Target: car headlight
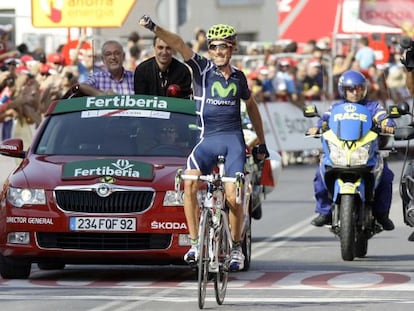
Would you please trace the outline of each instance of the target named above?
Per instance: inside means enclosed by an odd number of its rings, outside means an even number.
[[[46,204],[46,198],[44,189],[35,189],[23,188],[19,188],[9,187],[7,194],[7,200],[13,205],[17,207],[22,207],[25,205],[42,205]]]
[[[181,190],[177,192],[173,190],[167,190],[164,196],[163,205],[166,206],[183,206],[183,200],[184,192],[185,191]]]
[[[331,160],[334,165],[343,166],[358,166],[365,165],[369,158],[369,154],[371,146],[371,142],[352,150],[348,149],[342,148],[338,146],[331,142],[328,142],[330,152],[329,156]]]
[[[183,206],[184,204],[184,192],[185,191],[181,190],[176,193],[176,191],[174,190],[167,190],[164,196],[163,205],[166,206]],[[206,191],[204,190],[199,190],[197,193],[197,198],[200,206],[200,203],[204,198]]]

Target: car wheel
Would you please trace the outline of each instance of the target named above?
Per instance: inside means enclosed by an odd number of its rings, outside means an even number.
[[[37,264],[39,269],[42,270],[61,270],[65,268],[65,264],[63,263],[59,263],[45,262],[41,262]]]
[[[243,271],[247,271],[250,269],[251,257],[251,243],[252,239],[251,234],[251,217],[249,217],[249,221],[248,228],[246,228],[246,229],[242,243],[242,251],[245,258],[244,262],[244,266]]]
[[[31,263],[26,261],[19,260],[14,258],[9,258],[4,256],[0,254],[0,274],[3,279],[26,279],[29,277],[31,270]]]

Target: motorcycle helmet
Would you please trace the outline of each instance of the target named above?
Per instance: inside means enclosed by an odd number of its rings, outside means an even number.
[[[208,43],[215,40],[223,40],[228,42],[235,46],[236,42],[236,38],[237,36],[235,28],[231,26],[223,24],[217,24],[212,26],[211,26],[207,34],[207,39]]]
[[[346,88],[361,88],[362,90],[362,95],[361,99],[365,98],[368,88],[368,84],[367,80],[364,75],[360,72],[355,70],[348,70],[341,75],[338,81],[338,92],[340,96],[346,100],[347,100],[346,96]]]

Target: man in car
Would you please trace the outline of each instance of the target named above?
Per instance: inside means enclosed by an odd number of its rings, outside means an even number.
[[[85,95],[89,95],[96,96],[108,94],[134,94],[133,72],[124,68],[123,64],[125,60],[125,53],[121,44],[118,41],[110,40],[103,44],[101,52],[102,59],[106,69],[101,71],[95,72],[89,75],[88,80],[85,82],[80,84],[80,91]]]
[[[187,99],[191,98],[192,92],[192,80],[191,73],[187,65],[173,57],[174,51],[168,44],[155,35],[153,42],[153,46],[154,56],[144,61],[137,66],[134,73],[134,88],[135,94],[147,95],[164,96],[187,98]]]

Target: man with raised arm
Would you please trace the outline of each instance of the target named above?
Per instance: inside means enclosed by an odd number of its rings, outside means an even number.
[[[144,15],[139,21],[140,25],[148,29],[180,54],[185,62],[193,69],[193,92],[196,103],[200,132],[199,141],[192,151],[187,160],[186,174],[198,175],[211,173],[215,166],[218,155],[224,155],[226,160],[225,165],[226,176],[235,176],[237,172],[244,172],[244,167],[246,156],[240,111],[241,99],[245,102],[247,111],[258,138],[258,159],[265,159],[269,154],[265,142],[262,120],[256,102],[252,96],[244,73],[230,65],[231,54],[236,50],[236,31],[232,26],[221,24],[212,26],[208,31],[207,36],[210,60],[194,52],[184,41],[181,37],[155,24],[149,16]],[[241,241],[243,217],[243,207],[236,203],[236,185],[228,182],[225,186],[226,198],[230,207],[230,223],[233,245],[229,267],[230,271],[238,271],[244,269],[244,257],[241,247]],[[199,210],[197,198],[198,182],[186,180],[184,184],[184,209],[192,245],[183,258],[188,263],[195,263],[198,259],[198,234]]]

